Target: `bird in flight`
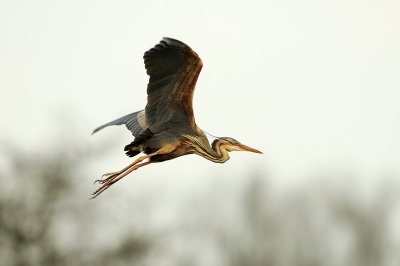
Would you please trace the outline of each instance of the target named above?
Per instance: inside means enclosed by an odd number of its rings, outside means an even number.
[[[132,113],[110,122],[95,129],[93,133],[111,125],[125,125],[132,133],[135,138],[133,142],[125,146],[126,155],[132,157],[144,153],[130,164],[119,171],[103,174],[105,178],[96,181],[102,186],[91,194],[95,198],[115,183],[133,171],[152,163],[161,162],[189,154],[196,154],[216,163],[225,163],[229,158],[228,152],[235,151],[248,151],[258,153],[263,153],[249,147],[230,137],[217,138],[211,144],[207,138],[205,132],[196,125],[192,106],[192,102],[195,86],[203,64],[199,56],[187,45],[180,41],[169,38],[163,38],[157,46],[144,53],[144,62],[147,73],[150,77],[147,89],[147,104],[144,110]]]

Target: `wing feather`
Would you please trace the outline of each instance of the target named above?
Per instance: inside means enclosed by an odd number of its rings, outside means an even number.
[[[149,129],[153,132],[159,132],[168,128],[179,126],[193,129],[195,126],[195,122],[192,105],[193,95],[197,79],[202,67],[202,62],[198,55],[188,46],[182,42],[169,38],[164,38],[161,42],[144,54],[144,60],[147,73],[150,77],[147,89],[148,98],[148,102],[146,106],[146,119]]]
[[[135,137],[139,136],[143,132],[147,129],[154,133],[170,128],[178,129],[183,133],[190,131],[196,130],[195,122],[192,105],[193,95],[197,80],[202,67],[202,62],[198,55],[188,46],[182,42],[169,38],[163,38],[157,45],[144,54],[144,60],[146,71],[149,76],[149,82],[147,88],[148,100],[145,110],[132,113],[112,121],[95,129],[92,134],[108,126],[125,124]]]
[[[95,129],[92,134],[93,134],[101,130],[106,127],[114,125],[121,125],[125,124],[128,130],[130,130],[135,137],[136,137],[142,133],[147,127],[145,120],[145,112],[146,111],[142,110],[141,111],[135,112],[122,117],[105,124]]]

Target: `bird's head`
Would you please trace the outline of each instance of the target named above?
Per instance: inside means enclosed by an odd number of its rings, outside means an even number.
[[[245,145],[234,139],[229,137],[224,137],[220,138],[213,143],[215,146],[216,142],[220,142],[220,145],[223,145],[226,150],[230,152],[233,151],[247,151],[251,152],[258,153],[262,154],[262,152],[260,151]]]

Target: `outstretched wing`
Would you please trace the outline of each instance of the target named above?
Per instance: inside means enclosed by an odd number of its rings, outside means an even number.
[[[164,38],[161,42],[144,54],[144,62],[147,73],[150,77],[147,89],[148,98],[148,102],[146,106],[146,119],[148,127],[152,132],[156,133],[169,128],[177,128],[188,127],[195,128],[195,121],[192,106],[192,102],[194,90],[197,79],[202,67],[202,62],[198,55],[188,46],[180,41],[169,38]]]
[[[144,131],[147,127],[145,119],[145,111],[143,110],[141,111],[135,112],[131,114],[129,114],[118,119],[114,120],[95,129],[92,134],[93,134],[102,129],[109,126],[116,125],[121,125],[125,124],[128,129],[132,132],[133,136],[137,137],[139,135]]]

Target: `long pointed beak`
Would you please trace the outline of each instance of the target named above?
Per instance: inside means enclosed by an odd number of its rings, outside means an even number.
[[[241,144],[240,148],[244,151],[247,151],[256,153],[263,154],[261,151],[255,149],[245,145]]]

